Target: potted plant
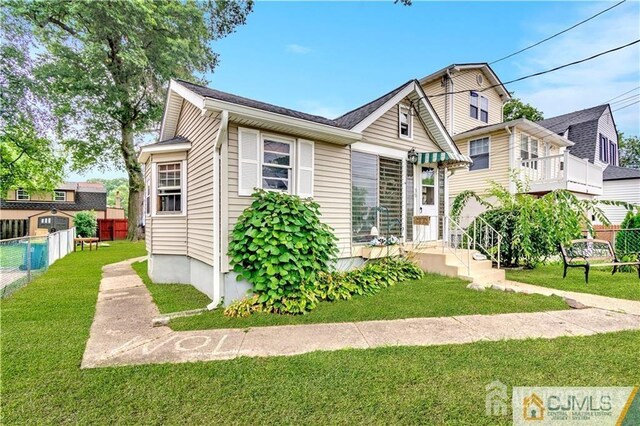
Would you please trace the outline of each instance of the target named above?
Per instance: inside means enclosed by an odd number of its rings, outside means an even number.
[[[400,254],[400,241],[398,237],[392,235],[387,238],[385,237],[376,237],[368,243],[369,244],[362,249],[362,258],[371,259],[380,258],[390,256],[396,256]]]

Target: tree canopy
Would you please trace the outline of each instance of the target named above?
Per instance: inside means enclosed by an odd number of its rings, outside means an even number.
[[[640,168],[640,139],[636,136],[629,136],[625,137],[623,132],[618,132],[619,164],[621,167]]]
[[[13,18],[22,20],[35,44],[38,57],[33,71],[34,79],[40,83],[39,88],[53,106],[58,132],[71,156],[73,170],[83,171],[96,166],[116,166],[127,170],[129,181],[129,238],[137,237],[144,184],[140,166],[137,161],[135,139],[155,130],[161,117],[166,87],[171,78],[199,80],[196,76],[213,70],[218,62],[218,55],[212,50],[212,42],[234,31],[236,26],[243,25],[254,4],[237,0],[176,1],[162,0],[143,2],[131,0],[115,1],[34,1],[10,0],[4,3]]]
[[[531,121],[539,121],[544,119],[543,112],[529,104],[523,102],[518,98],[513,98],[506,103],[505,103],[503,111],[504,117],[504,122],[521,118],[525,118]]]

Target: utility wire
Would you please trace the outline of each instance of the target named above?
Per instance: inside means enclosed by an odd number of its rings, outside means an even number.
[[[634,91],[638,89],[640,89],[640,86],[638,86],[634,88],[615,97],[610,99],[604,103],[609,103],[614,100],[618,98]]]
[[[640,39],[636,40],[626,44],[591,56],[590,57],[575,61],[555,67],[551,69],[528,75],[499,84],[492,85],[480,90],[476,90],[475,92],[483,92],[492,88],[517,82],[534,77],[557,71],[558,70],[571,66],[586,62],[607,54],[623,49],[636,44],[640,43]],[[462,90],[458,91],[448,92],[427,96],[427,98],[431,98],[460,93],[466,93],[470,90]]]
[[[636,94],[613,102],[607,102],[611,105],[617,104],[628,101],[629,100],[640,97],[640,94]]]
[[[618,3],[572,26],[540,41],[506,56],[489,63],[490,65],[504,60],[537,46],[560,35],[569,31],[593,19],[602,14],[619,6],[627,0],[623,0]]]
[[[613,112],[621,110],[636,104],[640,103],[640,100],[639,100],[630,104],[616,108]]]

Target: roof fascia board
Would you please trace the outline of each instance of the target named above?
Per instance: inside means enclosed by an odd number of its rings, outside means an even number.
[[[202,111],[204,110],[204,98],[183,86],[178,82],[172,79],[170,82],[165,103],[165,106],[160,131],[160,141],[167,139],[175,135],[167,137],[166,132],[166,121],[169,108],[173,107],[172,101],[174,96],[179,96],[191,103]]]
[[[142,147],[140,153],[138,157],[138,161],[142,163],[146,162],[151,154],[164,153],[169,153],[187,151],[191,148],[191,143],[187,142],[183,142],[183,143],[160,145],[153,144]]]
[[[451,152],[461,154],[450,135],[445,128],[442,122],[436,113],[428,99],[426,94],[419,83],[414,82],[414,88],[416,92],[419,96],[422,103],[428,111],[431,118],[434,122],[443,136],[445,141],[449,148]],[[421,114],[421,119],[426,130],[428,131],[428,127]],[[439,146],[442,150],[442,146],[437,142],[437,138],[431,135]]]
[[[477,64],[454,64],[448,67],[442,69],[420,79],[419,80],[419,84],[424,84],[442,76],[447,72],[445,71],[453,69],[457,70],[480,69],[488,73],[490,77],[495,80],[492,84],[496,85],[495,89],[499,91],[508,99],[512,98],[510,94],[495,72],[491,68],[487,63],[479,63]]]
[[[277,124],[294,129],[304,129],[349,140],[348,144],[362,140],[362,135],[352,130],[344,129],[323,124],[270,112],[229,102],[211,98],[204,98],[204,109],[215,111],[222,111],[226,110],[231,115],[235,115],[245,118]]]
[[[536,137],[542,135],[541,139],[550,138],[555,141],[558,145],[569,147],[575,144],[571,141],[536,123],[523,118],[518,119],[483,127],[479,129],[458,134],[453,137],[454,141],[466,140],[469,138],[504,129],[508,127],[520,128],[533,133]]]
[[[357,124],[350,130],[360,133],[366,129],[391,108],[397,104],[403,99],[410,93],[415,90],[415,84],[407,84],[404,88],[364,119]]]

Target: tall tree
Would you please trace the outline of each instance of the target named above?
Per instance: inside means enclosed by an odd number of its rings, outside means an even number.
[[[51,124],[45,103],[33,93],[33,81],[31,77],[32,61],[28,54],[29,48],[28,40],[14,20],[2,13],[0,17],[4,25],[3,39],[0,45],[0,116],[0,197],[4,197],[9,189],[22,188],[30,192],[52,191],[63,178],[64,170],[64,161],[51,139],[47,138],[46,131]]]
[[[37,80],[41,82],[48,98],[54,105],[54,112],[59,121],[58,128],[72,156],[74,169],[80,171],[97,166],[115,165],[127,169],[129,184],[129,238],[136,239],[140,234],[140,219],[144,181],[136,156],[136,144],[146,132],[153,131],[161,117],[166,85],[170,78],[195,79],[196,74],[212,71],[218,63],[218,56],[212,49],[212,42],[234,31],[236,26],[244,24],[248,13],[252,10],[252,3],[239,0],[174,1],[170,0],[141,1],[37,0],[33,1],[9,0],[6,4],[11,14],[27,23],[40,51],[38,64],[34,71]]]
[[[618,132],[619,161],[619,166],[624,167],[635,168],[640,169],[640,139],[636,136],[631,136],[625,137],[623,132]]]
[[[120,203],[122,208],[127,212],[128,210],[128,179],[124,178],[115,178],[111,179],[99,178],[88,179],[89,182],[103,183],[107,191],[107,205],[111,207],[116,206],[116,198],[120,196]]]
[[[504,121],[508,121],[517,119],[521,118],[525,118],[531,121],[539,121],[544,119],[543,112],[537,109],[531,105],[523,102],[518,98],[513,98],[506,103],[505,104],[503,110],[504,117]]]

